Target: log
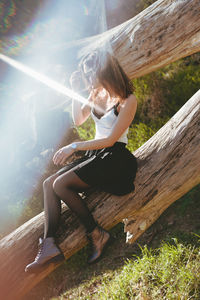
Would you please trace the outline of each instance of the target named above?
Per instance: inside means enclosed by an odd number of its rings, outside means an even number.
[[[97,221],[108,230],[124,219],[127,236],[127,241],[132,242],[138,238],[160,215],[166,208],[200,182],[200,113],[200,90],[150,139],[133,154],[138,158],[139,167],[135,181],[135,191],[122,197],[100,192],[92,189],[87,197],[87,203]],[[105,38],[110,40],[114,50],[123,66],[131,78],[143,75],[180,58],[198,51],[200,47],[199,30],[200,26],[199,13],[200,1],[166,1],[159,1],[131,20],[104,34]],[[55,265],[50,266],[38,275],[27,275],[24,271],[25,266],[34,259],[37,248],[37,240],[42,235],[44,215],[41,213],[18,228],[0,241],[0,289],[2,299],[20,299],[47,275],[55,269]],[[84,246],[87,242],[84,234],[84,230],[74,215],[64,207],[60,231],[58,233],[58,242],[67,259]]]
[[[166,208],[200,182],[200,89],[159,131],[134,153],[138,160],[139,166],[135,181],[135,191],[125,196],[116,196],[94,190],[90,191],[87,196],[87,202],[89,207],[98,223],[108,230],[120,222],[125,221],[125,231],[128,233],[126,241],[133,242],[155,221]],[[31,274],[27,275],[24,271],[25,266],[34,259],[37,249],[37,240],[42,234],[44,217],[43,212],[21,226],[0,241],[0,253],[1,295],[4,295],[3,299],[20,299],[33,287],[54,269],[55,265],[50,266],[40,274],[36,275]],[[62,216],[62,220],[58,237],[59,244],[65,255],[66,259],[75,253],[87,243],[84,232],[84,228],[79,223],[75,216],[66,208]]]
[[[113,30],[113,37],[110,37],[112,46],[116,55],[124,68],[131,78],[135,77],[139,77],[149,73],[167,65],[179,59],[200,51],[200,2],[197,0],[192,1],[182,0],[172,1],[174,0],[163,0],[161,1],[157,1],[134,18],[121,25]]]
[[[200,51],[200,0],[159,0],[131,19],[99,35],[60,45],[54,47],[53,53],[61,49],[66,52],[70,49],[79,49],[79,57],[93,49],[101,47],[111,48],[128,75],[132,78],[140,77],[167,65],[179,59]]]
[[[200,94],[200,90],[159,130],[159,131],[136,151],[133,153],[143,161],[139,169],[137,176],[143,180],[139,183],[136,179],[137,185],[137,194],[134,200],[134,208],[132,203],[127,205],[127,214],[129,210],[129,216],[123,220],[125,225],[125,231],[127,234],[126,242],[132,243],[157,220],[158,217],[174,202],[188,192],[192,188],[200,183]],[[139,194],[142,199],[138,198]]]

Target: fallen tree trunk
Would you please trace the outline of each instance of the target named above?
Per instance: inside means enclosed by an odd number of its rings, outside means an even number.
[[[52,46],[53,53],[62,49],[62,53],[72,49],[79,49],[80,56],[94,48],[104,47],[107,49],[111,47],[127,74],[132,78],[139,77],[154,71],[179,59],[200,51],[200,0],[159,0],[137,15],[133,18],[101,34],[96,36],[57,46]]]
[[[122,197],[95,191],[91,191],[87,197],[87,201],[90,209],[98,222],[108,230],[124,219],[126,224],[125,229],[128,232],[127,241],[132,242],[140,236],[160,215],[166,208],[200,182],[200,90],[151,138],[133,154],[138,158],[139,166],[135,182],[135,191]],[[56,266],[51,266],[38,275],[27,275],[24,271],[26,264],[32,261],[35,255],[37,248],[37,239],[42,235],[44,218],[43,212],[20,227],[0,241],[0,272],[2,276],[1,283],[1,295],[4,295],[3,299],[19,299],[53,270]],[[71,214],[68,209],[63,213],[60,232],[58,233],[60,245],[65,254],[67,259],[86,244],[86,239],[84,233],[84,228],[80,225],[75,216]]]
[[[74,56],[78,52],[80,56],[95,48],[104,47],[107,49],[112,48],[116,56],[131,79],[145,75],[179,59],[200,51],[200,20],[199,16],[200,10],[200,0],[159,0],[131,19],[103,33],[96,36],[86,38],[68,43],[63,43],[59,45],[51,45],[49,51],[54,58],[61,56],[68,57]],[[77,68],[77,62],[73,62],[72,58],[67,68],[71,69],[71,63]]]
[[[197,0],[191,1],[179,0],[175,1],[169,0],[156,1],[156,2],[138,15],[115,29],[111,38],[111,44],[117,57],[118,57],[124,68],[131,78],[142,76],[158,69],[174,61],[200,51],[200,20],[199,16],[200,12],[200,2]]]
[[[134,198],[138,200],[138,207],[136,204],[136,200],[134,200],[134,208],[131,203],[127,208],[127,217],[129,212],[129,217],[124,219],[125,227],[125,231],[127,234],[127,242],[132,243],[152,224],[156,221],[156,220],[171,204],[189,191],[193,187],[200,183],[200,93],[200,89],[156,134],[134,153],[138,157],[143,161],[138,172],[138,178],[142,178],[142,181],[137,180],[137,194]]]

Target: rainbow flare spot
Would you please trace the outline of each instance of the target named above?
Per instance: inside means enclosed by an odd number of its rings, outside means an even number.
[[[83,7],[84,11],[84,15],[88,15],[87,16],[89,15],[89,11],[87,7],[84,5]]]
[[[16,12],[16,6],[14,2],[15,1],[10,0],[10,5],[8,5],[9,0],[6,0],[2,3],[1,1],[0,6],[0,32],[4,33],[9,30],[12,24],[11,23],[11,17],[15,16]]]

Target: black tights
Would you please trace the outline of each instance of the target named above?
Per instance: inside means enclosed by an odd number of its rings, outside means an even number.
[[[84,226],[87,232],[92,232],[97,225],[93,217],[84,201],[77,192],[83,191],[90,187],[86,183],[81,180],[74,172],[70,170],[63,174],[55,174],[46,179],[43,184],[44,198],[45,224],[44,234],[44,238],[50,237],[54,237],[59,224],[60,217],[61,213],[61,199],[78,217],[81,222]]]

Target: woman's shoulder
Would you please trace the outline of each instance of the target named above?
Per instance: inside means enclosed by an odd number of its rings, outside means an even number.
[[[121,107],[125,107],[128,106],[128,107],[137,105],[137,99],[135,95],[134,94],[130,94],[128,97],[121,101],[120,105]]]
[[[118,113],[121,111],[131,111],[136,109],[137,105],[137,99],[134,94],[130,94],[127,98],[119,102],[119,105],[117,105],[117,109]]]
[[[126,103],[126,101],[129,102],[137,102],[137,99],[135,95],[134,94],[130,94],[125,100]]]

